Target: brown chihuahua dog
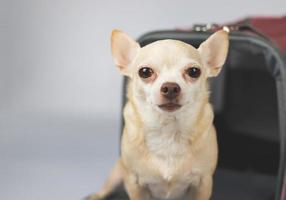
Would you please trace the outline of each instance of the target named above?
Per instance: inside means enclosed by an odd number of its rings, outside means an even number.
[[[125,125],[121,145],[122,153],[105,184],[99,192],[91,196],[88,200],[102,200],[111,193],[119,184],[124,183],[125,188],[131,200],[207,200],[211,198],[213,177],[217,162],[218,155],[216,133],[213,123],[214,114],[209,101],[209,93],[207,79],[218,75],[226,59],[229,45],[228,32],[223,30],[217,31],[204,42],[197,49],[190,45],[176,40],[160,40],[141,48],[137,42],[121,31],[113,30],[111,38],[111,45],[113,58],[121,73],[129,77],[128,92],[128,100],[124,110]]]

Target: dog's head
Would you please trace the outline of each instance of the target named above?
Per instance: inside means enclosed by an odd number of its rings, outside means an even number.
[[[229,41],[227,32],[223,30],[218,31],[209,37],[206,41],[202,43],[198,49],[186,43],[176,40],[162,40],[154,42],[141,48],[139,44],[122,31],[114,30],[111,37],[111,45],[113,58],[121,73],[127,76],[131,79],[131,87],[133,98],[146,106],[150,106],[160,112],[173,112],[193,103],[200,100],[207,95],[208,91],[207,86],[207,78],[218,75],[226,59]]]

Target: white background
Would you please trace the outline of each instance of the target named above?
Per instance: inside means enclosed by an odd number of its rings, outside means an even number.
[[[76,200],[99,188],[118,154],[118,142],[122,79],[112,62],[109,45],[110,33],[113,28],[120,28],[135,38],[151,30],[170,29],[177,27],[189,27],[195,23],[220,23],[231,22],[248,16],[261,15],[286,15],[286,0],[238,0],[234,1],[226,0],[207,1],[203,0],[195,1],[179,0],[173,1],[159,0],[155,1],[149,0],[140,1],[132,0],[118,1],[74,0],[0,0],[0,163],[0,199],[10,200],[63,199]]]
[[[240,0],[234,1],[224,0],[208,1],[202,0],[196,1],[178,0],[174,1],[156,0],[138,1],[134,0],[120,1],[113,1],[107,0],[101,1],[93,0],[71,1],[63,0],[56,1],[34,0],[11,0],[0,7],[3,11],[1,15],[1,34],[5,34],[1,39],[1,48],[4,52],[4,59],[0,69],[1,85],[0,94],[4,94],[1,99],[7,109],[33,110],[63,112],[89,112],[111,116],[118,115],[121,90],[121,77],[113,65],[110,53],[109,42],[111,29],[119,28],[125,31],[135,38],[149,31],[154,30],[179,27],[190,27],[193,23],[230,22],[247,16],[258,15],[278,15],[286,12],[286,0],[267,1],[263,0]]]

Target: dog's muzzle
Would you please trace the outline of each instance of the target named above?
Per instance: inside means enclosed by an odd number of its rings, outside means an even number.
[[[163,84],[162,85],[160,91],[161,95],[166,103],[164,103],[158,106],[162,109],[162,110],[170,112],[174,111],[180,108],[181,106],[181,105],[177,103],[177,99],[179,96],[181,92],[181,88],[180,87],[177,83],[171,82],[167,82]]]
[[[162,85],[160,91],[161,95],[168,100],[172,100],[176,98],[180,95],[181,90],[180,86],[176,83],[172,82],[167,82],[163,84]]]

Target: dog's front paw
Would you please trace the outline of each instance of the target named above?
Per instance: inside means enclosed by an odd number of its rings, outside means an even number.
[[[97,194],[93,194],[85,198],[83,199],[85,200],[103,200],[103,198],[102,198]]]

